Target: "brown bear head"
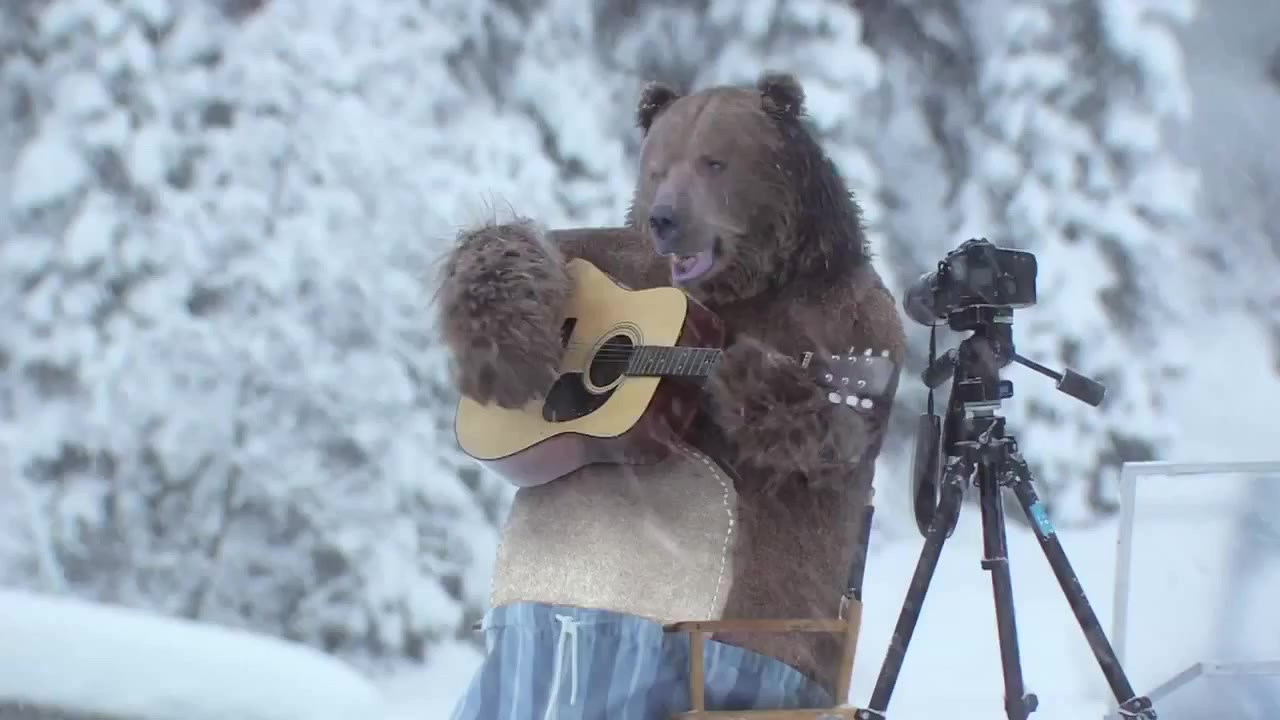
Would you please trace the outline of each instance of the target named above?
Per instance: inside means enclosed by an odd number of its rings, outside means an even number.
[[[867,256],[860,211],[839,174],[804,123],[805,92],[794,76],[765,72],[753,88],[718,86],[683,96],[662,83],[651,83],[641,92],[636,121],[644,134],[639,174],[627,223],[648,235],[658,254],[670,256],[672,283],[711,305],[752,297],[796,280],[812,283],[841,275]]]

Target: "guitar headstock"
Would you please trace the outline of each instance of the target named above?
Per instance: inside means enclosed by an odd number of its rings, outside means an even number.
[[[818,382],[828,390],[828,400],[834,404],[842,404],[858,410],[867,411],[873,409],[888,391],[899,370],[888,350],[875,351],[869,348],[860,351],[851,347],[847,354],[822,355],[809,352],[804,353],[802,364]]]

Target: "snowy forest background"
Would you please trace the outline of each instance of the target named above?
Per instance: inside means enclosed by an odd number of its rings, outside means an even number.
[[[969,236],[1034,251],[1040,260],[1040,305],[1017,313],[1019,351],[1052,367],[1068,365],[1108,384],[1108,402],[1098,411],[1057,393],[1048,379],[1010,368],[1018,393],[1006,408],[1058,521],[1068,527],[1106,522],[1114,513],[1117,471],[1124,460],[1261,458],[1280,365],[1280,222],[1266,207],[1280,199],[1280,161],[1270,128],[1280,116],[1280,11],[1271,0],[1230,0],[1198,9],[1191,0],[447,0],[9,0],[0,12],[0,586],[112,603],[306,642],[371,672],[428,660],[439,643],[463,638],[481,610],[509,488],[476,470],[452,445],[453,402],[431,325],[432,264],[460,228],[506,206],[555,226],[619,224],[628,204],[639,140],[630,118],[643,82],[659,78],[685,89],[752,81],[763,68],[794,72],[805,84],[811,118],[866,209],[880,266],[896,292]],[[878,479],[878,542],[913,536],[904,487],[928,331],[909,326],[914,354]]]

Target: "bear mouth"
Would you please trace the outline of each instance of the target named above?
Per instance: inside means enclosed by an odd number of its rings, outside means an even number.
[[[718,239],[713,247],[695,254],[688,255],[670,254],[671,276],[673,283],[687,283],[698,279],[704,276],[714,268],[717,259]]]

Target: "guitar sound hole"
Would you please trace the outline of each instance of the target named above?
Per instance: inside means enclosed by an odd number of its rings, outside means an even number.
[[[617,380],[623,373],[635,350],[635,345],[629,337],[617,335],[607,339],[598,350],[592,359],[588,371],[589,377],[592,384],[597,387],[605,387]]]
[[[548,422],[565,422],[586,416],[598,409],[607,401],[612,393],[594,394],[587,390],[581,373],[566,373],[556,380],[550,389],[542,408],[543,419]]]

